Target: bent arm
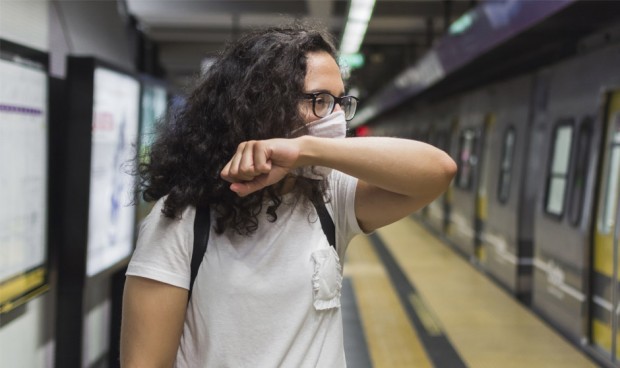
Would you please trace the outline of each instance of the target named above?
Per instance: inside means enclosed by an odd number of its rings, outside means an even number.
[[[358,221],[363,230],[370,231],[393,222],[425,206],[446,190],[456,172],[456,164],[445,152],[422,142],[404,139],[380,137],[333,139],[323,139],[308,136],[299,138],[302,140],[297,166],[314,165],[331,167],[359,179],[355,201],[355,210]]]
[[[128,276],[126,280],[123,299],[120,357],[122,368],[163,367],[169,368],[173,366],[181,337],[187,304],[188,292],[181,288],[145,278]]]
[[[274,139],[263,141],[250,141],[240,144],[237,152],[221,172],[222,177],[231,182],[231,190],[243,196],[275,183],[285,177],[289,171],[297,167],[312,165],[330,167],[355,177],[359,179],[355,201],[355,210],[357,218],[363,230],[370,231],[393,222],[425,206],[446,190],[456,172],[456,164],[446,153],[430,145],[416,141],[404,139],[379,137],[335,139],[304,136],[293,139]]]

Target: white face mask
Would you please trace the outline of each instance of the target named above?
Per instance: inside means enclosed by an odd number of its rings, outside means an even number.
[[[320,119],[311,122],[305,125],[309,132],[309,135],[317,137],[328,138],[346,138],[346,130],[347,126],[345,116],[343,111],[336,111],[329,115]],[[301,127],[292,131],[291,136],[303,129],[303,127]]]
[[[309,123],[305,127],[309,130],[309,135],[324,138],[345,138],[346,136],[347,122],[346,121],[344,111],[337,111],[327,116]],[[331,168],[319,166],[308,166],[297,169],[297,174],[312,179],[321,179],[329,175],[332,170]],[[291,132],[293,133],[298,132],[301,128]]]
[[[336,111],[329,115],[306,125],[309,131],[309,135],[325,138],[346,138],[346,133],[347,123],[346,123],[344,111]]]

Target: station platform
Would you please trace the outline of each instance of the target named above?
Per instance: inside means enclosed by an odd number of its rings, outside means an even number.
[[[476,269],[452,249],[411,218],[407,218],[379,230],[369,236],[358,236],[350,243],[345,262],[342,300],[345,347],[348,366],[353,368],[382,367],[496,368],[519,367],[597,367],[595,363],[577,348],[548,326],[537,316]]]

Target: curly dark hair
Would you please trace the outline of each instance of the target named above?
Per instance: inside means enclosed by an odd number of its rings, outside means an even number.
[[[258,229],[258,216],[266,204],[269,221],[277,221],[276,211],[282,202],[281,190],[284,180],[241,199],[229,189],[229,183],[220,178],[220,172],[236,151],[237,147],[242,141],[289,137],[292,131],[303,126],[304,122],[299,109],[299,101],[303,94],[308,52],[325,51],[336,59],[336,51],[332,37],[325,32],[305,25],[296,24],[291,26],[271,28],[252,32],[229,44],[199,82],[180,111],[170,113],[158,126],[155,139],[145,160],[138,167],[139,182],[138,189],[146,201],[155,201],[167,195],[162,211],[165,216],[175,218],[188,206],[211,206],[217,212],[215,229],[218,234],[230,228],[240,234],[249,235]],[[322,200],[326,185],[326,178],[316,181],[297,176],[294,190],[296,199],[302,198],[306,204],[317,199]],[[302,129],[301,134],[308,133]]]

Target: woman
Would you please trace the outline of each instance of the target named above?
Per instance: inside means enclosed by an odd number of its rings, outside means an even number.
[[[349,241],[355,234],[367,233],[395,221],[428,204],[447,188],[456,170],[454,162],[443,152],[421,142],[391,138],[345,138],[346,121],[354,115],[357,99],[344,95],[345,90],[331,40],[323,32],[297,27],[275,28],[246,35],[228,47],[192,94],[184,111],[160,127],[159,135],[151,150],[149,163],[140,167],[145,199],[158,202],[141,226],[138,244],[128,270],[125,288],[120,358],[124,367],[345,367],[340,308],[341,265]],[[188,303],[195,208],[208,206],[211,211],[211,229],[206,254],[202,262]],[[335,252],[326,239],[312,202],[323,201],[336,227]]]

